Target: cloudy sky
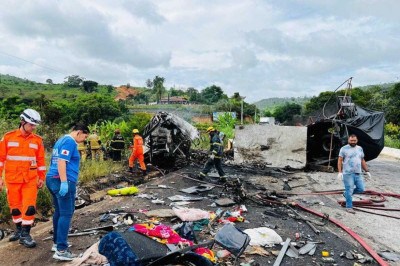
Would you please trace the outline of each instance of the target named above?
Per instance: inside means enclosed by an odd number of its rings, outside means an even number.
[[[159,75],[166,79],[166,87],[186,88],[193,87],[200,90],[213,84],[220,85],[230,97],[235,91],[247,97],[246,101],[251,102],[270,97],[314,96],[322,91],[333,90],[349,77],[354,77],[353,86],[365,85],[399,81],[400,73],[400,0],[339,0],[335,1],[307,0],[156,0],[95,0],[44,0],[26,1],[0,0],[0,73],[7,74],[42,82],[49,78],[58,83],[63,81],[66,76],[76,74],[103,84],[144,86],[147,79]]]

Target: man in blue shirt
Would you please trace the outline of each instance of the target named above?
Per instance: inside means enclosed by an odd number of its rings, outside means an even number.
[[[53,222],[53,239],[54,243],[52,249],[55,253],[53,257],[55,259],[66,261],[72,260],[75,256],[68,250],[68,233],[75,207],[76,184],[78,180],[80,159],[80,155],[77,147],[78,143],[84,142],[89,133],[89,129],[86,125],[78,124],[73,127],[71,133],[60,138],[54,145],[52,154],[50,167],[46,177],[46,185],[52,195],[54,207]]]
[[[362,173],[362,168],[366,173],[368,178],[371,178],[371,174],[369,172],[368,167],[364,159],[364,153],[362,147],[357,145],[358,141],[356,134],[351,134],[348,139],[348,144],[344,146],[340,149],[338,161],[338,179],[344,183],[345,189],[344,195],[346,199],[346,211],[354,214],[355,212],[353,209],[352,199],[352,195],[358,193],[364,192],[365,188]]]

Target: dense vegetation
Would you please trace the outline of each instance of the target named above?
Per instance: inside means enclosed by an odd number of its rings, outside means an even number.
[[[45,84],[6,75],[0,75],[0,135],[10,128],[8,124],[17,126],[20,113],[26,108],[34,108],[40,112],[44,121],[43,126],[38,128],[38,134],[45,136],[48,144],[52,144],[62,132],[66,132],[70,127],[72,123],[81,122],[97,127],[105,123],[115,123],[108,128],[125,127],[122,122],[126,123],[126,128],[143,127],[151,116],[144,117],[136,112],[132,115],[128,109],[140,109],[143,113],[154,107],[143,104],[158,100],[167,96],[181,96],[196,104],[189,107],[183,107],[185,112],[196,110],[201,113],[210,114],[214,111],[220,111],[241,112],[242,97],[238,92],[229,98],[220,87],[214,85],[207,87],[200,91],[193,88],[189,88],[185,90],[172,88],[168,90],[164,87],[164,78],[157,76],[152,80],[148,80],[145,88],[134,88],[138,91],[134,96],[132,95],[125,100],[115,101],[116,91],[111,85],[100,85],[94,81],[88,81],[78,75],[67,76],[63,84],[54,84],[52,80],[48,79]],[[254,116],[255,112],[259,112],[256,106],[243,101],[243,110],[244,116]],[[111,131],[101,131],[102,137],[110,138]],[[130,137],[129,129],[122,129],[124,135]],[[163,106],[163,108],[170,107],[176,110],[176,106]]]

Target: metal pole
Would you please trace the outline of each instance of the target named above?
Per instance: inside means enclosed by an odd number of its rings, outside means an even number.
[[[243,104],[244,98],[242,98],[241,105],[241,125],[243,125]]]

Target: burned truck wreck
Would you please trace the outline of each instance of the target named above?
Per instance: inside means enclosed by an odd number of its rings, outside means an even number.
[[[145,161],[159,166],[168,168],[174,166],[175,162],[180,159],[186,161],[190,155],[190,149],[192,141],[199,138],[199,133],[196,128],[181,118],[173,114],[165,112],[158,112],[145,127],[143,132],[143,136],[145,147],[144,149]]]
[[[384,112],[368,110],[354,104],[350,96],[337,96],[336,101],[327,102],[315,122],[310,123],[307,127],[307,165],[311,168],[321,166],[325,166],[336,167],[339,152],[341,147],[347,144],[348,135],[355,134],[358,138],[358,144],[363,148],[366,162],[367,161],[377,158],[384,146]]]

